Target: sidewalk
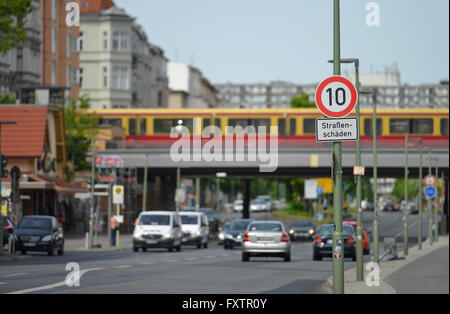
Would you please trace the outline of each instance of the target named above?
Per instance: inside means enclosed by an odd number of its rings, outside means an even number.
[[[428,292],[431,293],[448,293],[448,271],[449,263],[448,256],[449,236],[440,236],[438,242],[430,246],[427,240],[423,242],[422,250],[418,250],[417,246],[410,248],[407,256],[403,259],[403,251],[398,252],[399,260],[386,261],[380,262],[380,286],[374,286],[370,287],[366,285],[365,281],[359,282],[356,281],[356,267],[345,272],[344,276],[345,280],[345,294],[384,294],[407,293],[427,293],[427,288],[437,284],[441,289],[445,289],[442,285],[442,277],[428,271],[430,260],[435,264],[444,265],[447,269],[447,292]],[[325,288],[332,292],[332,276],[330,276],[325,284]],[[365,269],[364,274],[364,278],[366,278],[367,272]],[[414,279],[411,275],[413,271],[415,275]],[[427,285],[423,284],[426,279]],[[448,253],[443,255],[442,251]]]
[[[132,239],[132,234],[121,234],[119,238],[119,246],[115,247],[109,247],[109,240],[108,236],[104,235],[98,235],[96,241],[93,242],[96,247],[91,250],[86,248],[86,238],[83,236],[74,237],[70,236],[65,238],[65,251],[90,251],[94,252],[101,251],[114,251],[131,250],[133,246]]]

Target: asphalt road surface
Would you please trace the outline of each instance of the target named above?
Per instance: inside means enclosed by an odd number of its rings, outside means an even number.
[[[323,288],[324,281],[332,274],[332,260],[312,261],[312,242],[293,242],[291,262],[285,262],[280,258],[253,258],[247,264],[241,261],[240,249],[224,250],[222,246],[210,245],[208,249],[199,249],[184,246],[181,252],[171,252],[156,249],[137,253],[131,251],[101,252],[74,252],[66,251],[65,255],[50,257],[45,255],[35,254],[29,259],[11,262],[3,262],[0,266],[0,293],[171,293],[194,294],[224,293],[231,294],[264,293],[327,293]],[[391,236],[401,231],[402,214],[389,212],[379,214],[380,236]],[[80,267],[80,286],[66,286],[66,278],[72,269],[66,270],[66,264],[76,262]],[[364,212],[364,223],[370,228],[372,214]],[[345,269],[353,268],[356,263],[346,258]],[[410,216],[412,225],[418,216]],[[413,228],[417,229],[417,225],[411,228],[411,234],[414,238]],[[366,261],[370,260],[370,256],[365,256]],[[415,241],[411,241],[411,245],[415,245]]]

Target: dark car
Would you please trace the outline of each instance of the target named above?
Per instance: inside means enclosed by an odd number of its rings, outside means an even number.
[[[334,225],[332,224],[325,224],[320,226],[317,232],[313,246],[313,260],[322,260],[323,257],[332,257],[332,236]],[[350,257],[354,262],[356,259],[355,241],[356,237],[354,228],[350,225],[343,225],[344,245],[344,257]]]
[[[232,249],[237,246],[242,246],[242,237],[245,233],[249,224],[255,220],[249,219],[237,219],[239,220],[234,220],[228,225],[226,229],[223,230],[224,240],[224,249]]]
[[[398,211],[399,207],[398,204],[396,204],[392,202],[388,202],[384,205],[383,210],[384,211]]]
[[[295,241],[301,239],[307,239],[314,240],[315,228],[314,224],[312,220],[295,220],[289,229],[289,235],[292,241]]]
[[[3,235],[3,248],[7,243],[8,245],[8,242],[10,235],[14,235],[14,228],[13,221],[10,217],[6,216],[2,216],[2,223],[3,231],[2,229]]]
[[[16,242],[15,249],[25,255],[28,251],[45,252],[50,256],[54,255],[56,251],[58,255],[64,255],[64,237],[62,228],[54,216],[25,216],[15,230]]]
[[[207,215],[209,223],[209,228],[211,233],[216,233],[218,230],[219,226],[219,222],[215,210],[211,208],[200,208],[199,211],[204,213]]]

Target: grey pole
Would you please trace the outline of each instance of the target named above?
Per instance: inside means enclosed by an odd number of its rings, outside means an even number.
[[[112,184],[110,183],[108,183],[108,224],[107,222],[108,228],[108,239],[109,247],[112,247],[111,240],[111,223],[112,205]]]
[[[148,186],[147,188],[148,174],[148,154],[146,154],[144,171],[143,192],[142,211],[146,211],[147,207],[147,194]]]
[[[403,216],[404,227],[403,234],[403,245],[404,256],[408,256],[408,133],[406,133],[405,136],[405,166],[404,170],[405,182],[405,192],[404,190],[405,195],[404,198],[405,202],[405,206]]]
[[[432,218],[432,208],[431,199],[429,198],[427,198],[427,208],[429,219],[428,236],[429,244],[432,245],[433,245],[433,234],[432,229],[433,225]],[[428,152],[429,158],[429,163],[428,174],[432,174],[431,167],[432,162],[431,153],[431,149],[430,147]],[[421,191],[422,193],[424,192],[422,191]]]
[[[333,292],[336,294],[344,294],[344,270],[343,251],[344,243],[342,219],[342,142],[333,142],[333,164],[334,176],[333,180],[334,188],[333,194],[334,216],[335,229],[333,232]],[[341,75],[340,66],[340,0],[334,0],[333,13],[333,61],[333,75]]]
[[[377,209],[377,205],[378,207],[377,200],[377,145],[376,147],[377,140],[376,105],[376,98],[374,94],[373,99],[373,109],[372,126],[373,148],[373,184],[374,206],[373,237],[374,246],[373,247],[373,259],[375,263],[379,263],[379,237],[378,232]]]
[[[179,212],[180,208],[180,202],[179,193],[181,182],[180,168],[177,168],[177,178],[176,185],[177,183],[176,200],[176,211]]]
[[[435,202],[434,221],[434,240],[437,244],[438,240],[439,233],[438,230],[438,210],[439,206],[438,201],[438,196],[436,191]],[[437,192],[438,184],[438,177],[439,179],[438,170],[438,158],[435,158],[435,167],[436,165],[435,172],[435,177],[436,175],[435,184],[435,188]]]
[[[196,177],[196,182],[195,189],[196,195],[195,210],[198,211],[199,211],[200,207],[200,178],[198,177]]]
[[[95,177],[95,154],[96,156],[95,148],[95,144],[96,140],[97,139],[93,138],[92,142],[92,146],[91,167],[91,207],[90,211],[89,228],[89,249],[93,249],[93,216],[95,200],[94,192],[95,190],[95,181],[94,183]]]
[[[423,143],[421,137],[420,140],[420,155],[419,176],[419,213],[418,234],[418,249],[421,250],[422,248],[422,226],[423,220],[422,201],[422,197],[423,191],[422,193],[423,185],[422,171],[423,163]]]

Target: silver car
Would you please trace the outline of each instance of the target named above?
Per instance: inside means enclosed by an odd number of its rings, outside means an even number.
[[[242,262],[248,262],[251,256],[262,256],[264,257],[275,256],[284,258],[285,263],[291,261],[291,244],[289,235],[286,231],[283,223],[279,221],[255,221],[248,226],[247,230],[242,239]]]

